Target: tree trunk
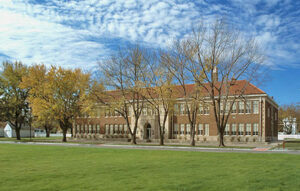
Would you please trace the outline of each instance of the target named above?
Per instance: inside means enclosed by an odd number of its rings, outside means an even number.
[[[164,145],[164,135],[165,134],[161,133],[160,138],[160,145]]]
[[[70,128],[71,132],[71,136],[73,139],[73,126],[72,124]]]
[[[63,130],[63,137],[62,141],[65,142],[67,142],[66,133],[67,135],[67,129],[69,129],[64,127]]]
[[[20,132],[20,128],[15,127],[16,136],[17,140],[21,140]]]
[[[46,127],[45,126],[46,133],[46,137],[49,138],[50,136],[50,129]]]
[[[219,136],[219,147],[225,147],[224,140],[223,132],[222,134],[220,131]]]
[[[191,141],[190,145],[193,146],[195,146],[195,127],[192,123],[191,126]],[[192,127],[192,125],[193,125],[193,126]]]
[[[191,142],[191,146],[195,146],[196,145],[195,140],[195,133],[193,132],[191,136],[191,140],[192,138]]]
[[[137,144],[136,141],[136,135],[134,134],[132,135],[131,136],[131,144],[137,145],[135,144]]]

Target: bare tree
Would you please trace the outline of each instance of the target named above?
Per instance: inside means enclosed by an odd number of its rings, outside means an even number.
[[[259,47],[254,39],[243,37],[240,32],[231,28],[221,19],[217,19],[213,25],[207,26],[201,23],[197,28],[193,30],[193,34],[188,38],[183,40],[180,46],[184,48],[183,54],[184,62],[177,60],[182,63],[191,75],[187,77],[194,81],[199,88],[203,90],[209,101],[212,106],[215,120],[219,136],[219,146],[225,146],[223,138],[225,128],[232,110],[234,104],[237,99],[245,99],[245,91],[250,82],[256,79],[260,74],[260,66],[264,59]],[[240,82],[238,88],[236,85],[239,79],[244,79],[245,81]]]
[[[144,97],[142,92],[145,87],[144,81],[144,74],[147,70],[148,63],[149,59],[145,55],[143,49],[138,46],[133,47],[127,47],[121,50],[116,54],[111,56],[110,58],[100,65],[105,75],[105,79],[104,84],[107,91],[102,91],[102,93],[97,95],[98,101],[119,114],[126,120],[127,125],[129,132],[131,136],[131,140],[132,144],[136,144],[136,136],[138,124],[138,121],[145,103]],[[133,124],[132,126],[131,116],[133,116]]]
[[[170,73],[168,71],[165,64],[161,63],[164,61],[160,57],[164,54],[161,52],[159,56],[155,53],[150,54],[151,61],[149,67],[149,72],[145,73],[145,80],[146,87],[144,90],[144,94],[145,98],[150,105],[152,109],[154,109],[156,116],[157,114],[158,121],[160,140],[160,145],[164,145],[165,129],[166,124],[168,115],[173,108],[173,86],[174,88],[173,81],[173,75]]]
[[[193,65],[188,61],[191,56],[192,52],[191,47],[189,42],[185,40],[180,41],[176,41],[169,51],[169,52],[163,55],[163,62],[168,69],[168,70],[174,77],[174,81],[180,84],[174,90],[176,94],[183,98],[184,106],[184,113],[187,114],[191,130],[190,133],[191,141],[190,145],[195,146],[195,128],[197,121],[197,114],[199,109],[199,105],[202,100],[202,95],[200,91],[199,86],[193,89],[187,88],[187,84],[196,82],[191,71],[193,71]]]

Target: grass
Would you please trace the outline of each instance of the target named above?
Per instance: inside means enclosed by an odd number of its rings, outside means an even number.
[[[17,138],[0,138],[0,141],[5,141],[24,142],[49,142],[54,143],[52,142],[58,143],[62,143],[62,137],[48,137],[50,138],[42,137],[37,137],[35,138],[21,138],[21,140],[19,141],[15,139]],[[82,140],[68,139],[68,143],[90,144],[101,144],[105,143],[103,141],[87,140]],[[227,146],[224,148],[234,148],[251,149],[256,148],[252,146],[242,145],[240,146]],[[138,144],[134,146],[162,146],[157,143],[138,143]],[[199,145],[193,146],[195,147],[210,148],[219,148],[219,147],[216,142],[216,144],[214,145]],[[190,145],[178,144],[166,144],[164,146],[181,147],[194,147]],[[129,142],[115,142],[111,141],[113,142],[109,142],[109,144],[120,145],[133,145]]]
[[[57,141],[62,140],[62,137],[52,137],[46,138],[48,137],[42,137],[26,138],[21,138],[21,140],[17,140],[16,138],[12,138],[2,137],[1,136],[0,141],[9,141],[24,142],[32,142],[47,141]]]
[[[54,146],[22,145],[0,144],[0,190],[10,191],[61,190],[65,191],[70,190],[74,191],[79,190],[107,190],[111,191],[134,190],[173,190],[178,191],[197,190],[228,190],[232,191],[239,190],[263,190],[267,191],[294,190],[299,190],[300,184],[299,178],[300,170],[300,155],[274,154],[234,153],[216,153],[173,151],[135,150],[108,149]]]
[[[283,148],[283,143],[282,143],[279,145],[273,148],[276,150],[277,149],[284,149],[282,148],[289,150],[300,150],[300,139],[285,139],[284,147]]]
[[[289,150],[300,150],[300,140],[298,139],[288,139],[286,140],[285,141],[285,148]]]
[[[62,137],[52,137],[46,138],[48,137],[42,137],[28,138],[21,138],[21,140],[17,140],[16,138],[2,138],[4,137],[0,138],[0,141],[5,141],[22,142],[42,142],[59,143],[63,143],[62,141]],[[67,140],[68,142],[65,143],[72,143],[89,144],[100,144],[104,142],[98,141],[85,141],[87,140],[82,141],[78,140],[74,140],[67,138]]]
[[[163,145],[163,146],[180,147],[193,147],[210,148],[220,148],[217,144],[217,143],[214,145],[198,145],[194,146],[181,144],[167,144]],[[256,147],[247,146],[241,145],[243,146],[232,146],[220,147],[223,148],[235,148],[248,149],[252,149]],[[146,143],[148,144],[143,143],[139,143],[136,145],[134,146],[160,146],[162,145],[160,145],[156,143]],[[121,142],[115,143],[112,142],[111,144],[120,145],[133,145],[130,143],[125,142],[119,143]],[[226,143],[225,144],[226,146]]]

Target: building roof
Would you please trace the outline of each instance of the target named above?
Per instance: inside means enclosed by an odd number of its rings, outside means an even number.
[[[266,94],[266,93],[251,83],[246,80],[238,80],[233,83],[230,84],[229,93],[229,95],[240,95],[241,93],[244,95],[255,95]],[[177,98],[182,98],[184,97],[184,93],[183,88],[181,85],[175,85],[170,87],[173,92],[173,97],[179,99]],[[199,91],[202,96],[209,96],[209,92],[207,91],[211,91],[211,88],[209,83],[205,83],[203,87],[199,88],[200,91]],[[112,91],[107,91],[111,99],[112,98],[118,98],[122,97],[122,92],[118,90],[110,90]],[[196,84],[186,84],[185,87],[186,91],[188,95],[193,93],[197,87]],[[149,88],[151,89],[147,89],[150,93],[152,98],[159,97],[154,94],[156,94],[154,88]],[[126,99],[128,99],[132,98],[132,94],[128,93],[126,95]],[[218,82],[214,85],[218,88],[221,84],[222,83]],[[216,90],[214,95],[218,95]],[[226,87],[222,89],[225,91]]]
[[[245,80],[238,80],[231,84],[230,83],[229,94],[227,95],[238,95],[242,93],[244,95],[266,94],[265,92],[258,88],[256,86]],[[211,89],[210,85],[209,83],[205,83],[204,85],[205,86],[200,88],[200,92],[202,95],[203,96],[209,96],[208,90],[210,93]],[[188,84],[186,85],[185,85],[187,94],[188,93],[192,93],[194,92],[196,87],[197,87],[196,84]],[[184,95],[182,90],[182,86],[178,85],[174,86],[174,89],[178,90],[176,91],[178,95],[175,97],[178,98],[184,97]],[[221,83],[219,82],[218,81],[215,85],[217,88],[221,86]],[[217,91],[215,91],[215,95],[218,95]],[[225,92],[227,88],[223,88],[223,89]],[[224,83],[223,86],[225,86]]]
[[[22,124],[21,129],[22,130],[30,130],[30,127],[27,123],[26,125]],[[6,122],[4,127],[8,124],[10,128],[14,130],[15,128],[15,126],[8,122]],[[32,130],[35,128],[31,128]]]
[[[5,122],[1,122],[0,120],[0,129],[3,128],[4,129],[7,123]]]

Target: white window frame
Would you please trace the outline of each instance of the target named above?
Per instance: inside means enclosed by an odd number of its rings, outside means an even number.
[[[224,135],[229,135],[230,133],[229,128],[230,130],[230,125],[228,124],[226,124],[226,126],[224,130]]]
[[[244,114],[245,112],[245,103],[243,101],[239,101],[239,112],[240,114]],[[242,111],[244,112],[241,112]]]
[[[231,127],[231,134],[232,136],[236,136],[237,132],[237,124],[232,124]],[[234,134],[232,133],[235,132]],[[234,131],[233,132],[233,130],[234,130]]]
[[[204,136],[202,135],[204,135],[203,128],[203,124],[198,124],[198,135]]]
[[[191,128],[190,124],[186,124],[186,134],[189,135],[191,134]]]
[[[248,123],[246,125],[246,130],[245,135],[251,135],[251,125],[252,124]]]
[[[250,114],[251,112],[251,101],[246,101],[245,106],[245,112],[246,114]]]
[[[209,136],[209,124],[205,124],[205,136]]]
[[[184,135],[185,131],[185,125],[184,124],[180,124],[180,135]]]
[[[238,134],[239,136],[243,136],[244,134],[244,125],[245,124],[241,123],[240,122],[238,130]]]

